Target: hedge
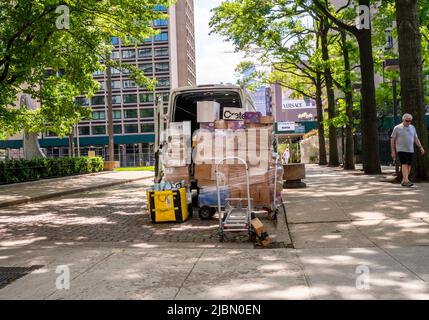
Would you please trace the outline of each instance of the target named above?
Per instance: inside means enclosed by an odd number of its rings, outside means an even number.
[[[38,158],[31,160],[23,160],[25,159],[0,161],[0,184],[5,184],[37,180],[41,179],[68,176],[87,173],[98,172],[102,171],[104,167],[104,160],[100,157],[77,157],[67,158]]]

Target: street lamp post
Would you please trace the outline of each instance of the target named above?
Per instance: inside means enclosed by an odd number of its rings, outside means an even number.
[[[113,169],[115,160],[114,157],[114,151],[113,128],[113,113],[112,90],[112,83],[111,70],[110,61],[111,63],[110,57],[109,57],[106,64],[107,68],[106,72],[107,78],[106,85],[108,93],[107,98],[108,110],[108,160],[111,164],[111,168]]]

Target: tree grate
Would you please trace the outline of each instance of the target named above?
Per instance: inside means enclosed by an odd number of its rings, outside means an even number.
[[[0,266],[0,290],[9,284],[30,273],[33,271],[43,267],[42,265],[32,265],[34,266],[24,267],[4,267]]]

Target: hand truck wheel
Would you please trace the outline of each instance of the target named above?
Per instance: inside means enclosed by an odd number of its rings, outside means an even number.
[[[278,209],[276,209],[270,212],[270,216],[269,216],[271,220],[277,220]]]

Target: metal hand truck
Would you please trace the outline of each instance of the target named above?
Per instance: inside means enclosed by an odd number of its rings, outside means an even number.
[[[216,164],[215,173],[218,205],[219,225],[219,237],[220,241],[224,241],[226,231],[227,232],[247,232],[249,236],[249,240],[252,240],[251,220],[252,216],[252,200],[250,197],[249,167],[245,161],[238,157],[225,157]],[[224,198],[224,210],[222,211],[220,184],[221,175],[219,171],[219,165],[226,160],[237,160],[245,165],[246,179],[246,184],[247,198]],[[247,208],[242,208],[240,202],[247,199]],[[238,202],[238,207],[233,207],[230,201],[234,201]]]

